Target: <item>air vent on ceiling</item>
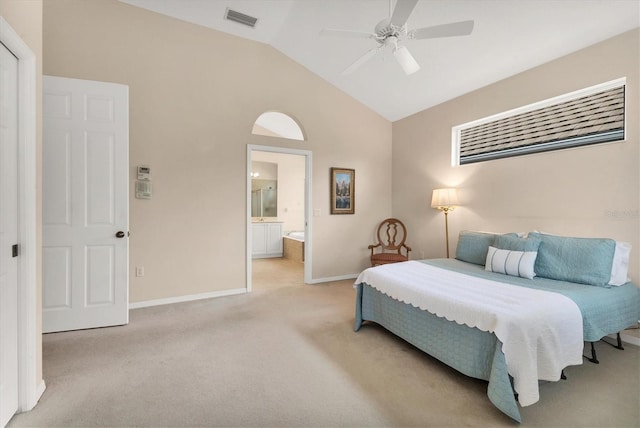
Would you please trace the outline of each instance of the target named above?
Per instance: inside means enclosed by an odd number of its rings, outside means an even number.
[[[225,19],[232,21],[254,28],[257,22],[257,18],[235,11],[227,7],[225,14]]]

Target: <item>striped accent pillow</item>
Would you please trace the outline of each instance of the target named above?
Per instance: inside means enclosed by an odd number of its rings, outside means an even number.
[[[484,270],[488,271],[531,279],[535,276],[534,267],[537,255],[537,251],[522,251],[504,250],[489,246]]]

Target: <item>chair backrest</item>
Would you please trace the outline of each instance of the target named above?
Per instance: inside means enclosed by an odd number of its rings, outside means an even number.
[[[407,235],[406,227],[400,220],[393,218],[389,218],[382,221],[378,227],[377,234],[378,244],[382,249],[384,251],[397,251],[399,254],[402,247],[406,247],[405,243]]]

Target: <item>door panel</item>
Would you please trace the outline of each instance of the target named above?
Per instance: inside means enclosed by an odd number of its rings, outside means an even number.
[[[47,136],[47,144],[43,146],[43,159],[47,159],[47,174],[48,180],[43,181],[43,205],[47,207],[43,214],[43,223],[51,225],[71,226],[71,132],[63,130],[49,130]]]
[[[86,293],[87,299],[86,306],[96,306],[113,304],[115,289],[115,277],[114,268],[115,264],[114,255],[114,246],[88,246],[86,249],[86,268],[88,279],[87,284],[88,288]]]
[[[117,84],[44,76],[43,109],[43,332],[49,332],[127,324],[128,320],[128,159],[128,87]],[[125,238],[116,238],[117,231],[125,231]]]
[[[71,247],[48,247],[43,250],[43,307],[47,307],[51,310],[60,309],[71,309]]]
[[[85,150],[86,154],[86,166],[87,170],[93,173],[87,174],[87,207],[86,211],[87,217],[87,226],[114,225],[114,191],[115,181],[113,164],[115,152],[115,136],[112,134],[100,133],[87,133]]]

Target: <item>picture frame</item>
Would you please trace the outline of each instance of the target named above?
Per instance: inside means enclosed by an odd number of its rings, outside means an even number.
[[[331,214],[355,214],[355,169],[331,167]]]

